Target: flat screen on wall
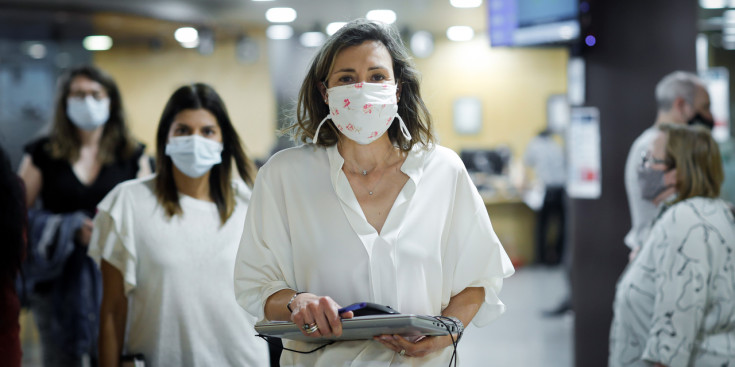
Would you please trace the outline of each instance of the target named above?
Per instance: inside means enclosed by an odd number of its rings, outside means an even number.
[[[492,47],[503,46],[511,47],[518,46],[532,46],[562,44],[571,43],[579,38],[580,30],[578,18],[578,0],[489,0],[488,7],[488,18],[490,42]]]

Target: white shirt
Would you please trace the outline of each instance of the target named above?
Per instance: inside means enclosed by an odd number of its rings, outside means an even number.
[[[264,302],[275,292],[288,288],[331,297],[342,306],[367,301],[387,305],[403,313],[440,315],[452,297],[468,287],[485,287],[485,300],[472,323],[485,326],[505,310],[497,295],[504,279],[513,273],[513,267],[492,228],[486,208],[458,156],[448,149],[437,146],[428,151],[417,147],[409,153],[400,170],[410,178],[397,196],[380,234],[368,223],[342,169],[344,161],[335,146],[324,148],[305,145],[283,151],[273,156],[259,172],[255,185],[235,268],[235,291],[238,302],[260,320],[264,320]],[[314,353],[306,355],[283,351],[281,366],[447,366],[452,352],[451,347],[422,358],[402,357],[373,340],[336,343]],[[305,351],[314,349],[315,344],[285,341],[286,347]]]
[[[250,193],[249,189],[241,182],[233,182],[236,198],[235,211],[223,226],[215,204],[179,194],[180,203],[183,213],[169,218],[157,200],[154,191],[154,177],[124,182],[119,185],[100,202],[95,220],[93,237],[90,247],[90,255],[98,261],[101,257],[120,271],[124,279],[125,291],[129,301],[125,353],[143,353],[148,367],[171,366],[267,366],[269,362],[267,344],[255,336],[254,317],[246,313],[234,300],[232,274]]]
[[[735,360],[735,251],[735,219],[723,200],[695,197],[676,204],[669,208],[655,224],[648,239],[638,255],[622,275],[617,285],[614,307],[614,317],[610,334],[610,367],[633,366],[645,367],[656,361],[669,367],[690,366],[724,366]]]
[[[659,130],[655,127],[651,127],[646,130],[636,139],[632,145],[626,160],[624,175],[625,185],[631,217],[632,227],[624,239],[625,244],[632,249],[641,246],[646,240],[657,212],[657,206],[651,201],[643,199],[641,189],[638,180],[638,170],[642,161],[642,155],[652,148],[652,143],[656,135]]]
[[[529,143],[524,154],[524,160],[527,165],[533,168],[535,173],[538,178],[544,185],[560,187],[565,185],[566,180],[564,152],[559,144],[554,141],[551,137],[535,136]]]

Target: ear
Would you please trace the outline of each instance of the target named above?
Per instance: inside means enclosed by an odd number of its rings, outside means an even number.
[[[324,102],[324,103],[328,105],[328,99],[327,88],[323,82],[318,83],[318,87],[322,97],[322,99]]]
[[[674,108],[683,120],[684,122],[688,119],[688,115],[687,110],[691,108],[684,98],[678,97],[674,100],[673,106]]]

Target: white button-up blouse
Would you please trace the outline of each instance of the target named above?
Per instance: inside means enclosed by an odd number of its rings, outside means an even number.
[[[342,169],[344,160],[335,146],[327,148],[304,145],[283,151],[272,157],[260,171],[256,180],[235,267],[235,292],[238,303],[260,320],[264,320],[264,304],[268,297],[280,290],[288,288],[330,297],[342,306],[366,301],[387,305],[402,313],[440,315],[452,297],[468,287],[484,287],[485,301],[472,322],[478,326],[485,326],[505,310],[498,296],[503,280],[514,272],[511,262],[494,232],[485,205],[455,152],[441,146],[417,147],[409,153],[401,169],[410,178],[400,192],[391,209],[380,234],[369,224]],[[402,357],[374,341],[339,342],[311,354],[300,354],[284,351],[281,360],[282,366],[446,366],[451,355],[451,347],[422,358]],[[314,350],[314,344],[286,341],[286,347],[298,350]]]

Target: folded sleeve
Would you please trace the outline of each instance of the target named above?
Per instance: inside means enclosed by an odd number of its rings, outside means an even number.
[[[510,276],[514,273],[514,268],[492,227],[489,215],[483,201],[466,172],[462,170],[459,174],[449,236],[447,245],[444,274],[444,281],[450,288],[450,296],[452,297],[469,287],[483,287],[485,291],[485,300],[472,322],[479,327],[487,325],[505,311],[505,307],[498,296],[503,284],[503,279]]]
[[[642,358],[647,361],[661,363],[669,367],[688,366],[693,348],[698,338],[707,305],[707,283],[711,272],[709,258],[710,254],[708,240],[708,228],[689,214],[690,208],[679,207],[676,213],[669,212],[654,228],[654,234],[644,246],[651,246],[656,260],[655,280],[657,292],[655,298],[651,327]]]
[[[234,276],[234,289],[237,302],[247,311],[256,317],[259,322],[265,320],[264,305],[269,296],[283,289],[295,289],[295,276],[293,271],[291,241],[289,235],[288,224],[283,195],[274,195],[273,190],[281,186],[271,178],[267,165],[261,169],[256,179],[244,225],[243,233],[237,255]]]
[[[137,261],[134,232],[133,207],[134,200],[124,187],[118,185],[98,205],[98,212],[94,219],[94,227],[88,253],[98,264],[103,259],[117,269],[123,275],[125,293],[127,294],[136,287],[136,265]]]

